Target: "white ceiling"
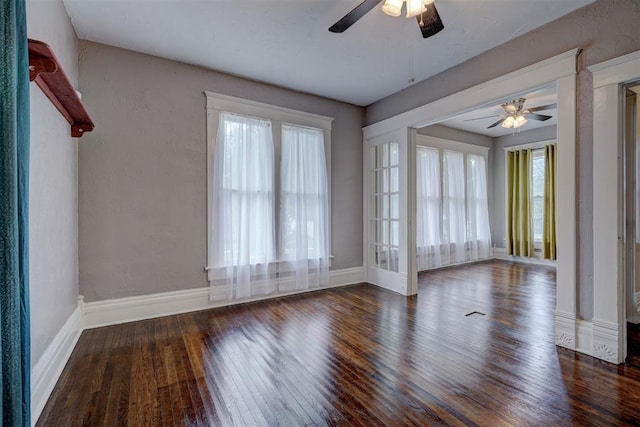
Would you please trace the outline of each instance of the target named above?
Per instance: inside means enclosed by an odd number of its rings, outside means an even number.
[[[529,119],[525,125],[518,129],[507,129],[499,126],[489,129],[486,128],[504,116],[504,110],[498,104],[484,108],[478,109],[439,123],[441,125],[474,133],[489,136],[493,138],[519,132],[527,131],[548,126],[557,125],[557,108],[536,112],[537,114],[553,116],[552,118],[545,121],[538,121]],[[526,109],[557,103],[557,94],[555,85],[545,88],[513,97],[508,99],[504,99],[503,102],[507,102],[514,98],[522,97],[526,99],[523,108]],[[467,121],[468,119],[485,118],[483,119]]]
[[[364,106],[407,87],[409,77],[420,81],[553,20],[594,0],[435,0],[445,27],[442,32],[428,39],[422,38],[415,19],[388,17],[377,7],[342,34],[330,33],[327,29],[362,0],[63,0],[77,34],[80,38],[205,67],[280,86]]]

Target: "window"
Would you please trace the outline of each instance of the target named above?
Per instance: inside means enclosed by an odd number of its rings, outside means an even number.
[[[443,222],[443,241],[454,246],[452,252],[452,261],[461,262],[466,259],[465,244],[467,240],[466,219],[465,196],[465,180],[464,157],[463,153],[444,150],[443,155]]]
[[[490,229],[489,224],[487,180],[487,163],[485,155],[471,154],[467,154],[467,187],[466,196],[467,218],[467,237],[470,242],[476,242],[469,245],[470,254],[469,259],[476,259],[487,257],[491,242]]]
[[[491,244],[488,208],[486,153],[484,148],[471,146],[465,144],[425,138],[432,147],[422,146],[417,147],[416,187],[417,191],[417,246],[418,268],[422,270],[449,264],[488,257]]]
[[[218,212],[218,216],[224,216],[224,226],[216,230],[220,245],[217,249],[215,264],[222,266],[268,263],[275,259],[273,225],[274,202],[273,169],[273,142],[271,134],[271,125],[269,121],[241,116],[228,113],[221,113],[220,118],[221,127],[216,148],[216,167],[221,173],[215,175],[214,182],[219,189],[214,190],[218,195],[217,202],[221,208]]]
[[[505,223],[506,247],[507,255],[526,257],[542,257],[546,259],[555,259],[555,185],[547,186],[548,175],[554,183],[555,169],[555,144],[551,141],[543,141],[507,149],[505,165],[506,189],[505,195],[506,213]],[[547,170],[549,158],[551,158],[551,170]],[[546,219],[547,210],[554,213]]]
[[[212,285],[226,285],[229,299],[243,298],[275,291],[303,289],[326,284],[330,249],[329,235],[330,213],[329,201],[328,158],[331,119],[323,117],[211,93],[207,92],[208,127],[209,151],[209,278]]]
[[[280,257],[285,260],[322,258],[327,253],[328,211],[328,195],[323,131],[321,129],[307,128],[283,123],[282,131],[281,182],[280,249]]]
[[[439,152],[436,148],[421,147],[417,147],[417,189],[419,213],[417,217],[418,228],[417,245],[419,249],[439,247],[442,238],[441,233],[441,224],[444,220],[442,213],[440,158]],[[439,257],[440,251],[435,254]],[[439,218],[443,218],[442,222]]]
[[[532,153],[531,181],[530,179],[532,206],[531,210],[534,245],[539,248],[543,237],[544,215],[544,202],[545,180],[545,164],[544,149],[534,149]]]

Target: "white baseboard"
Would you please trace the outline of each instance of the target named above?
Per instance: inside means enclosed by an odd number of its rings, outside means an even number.
[[[356,267],[337,270],[333,270],[329,271],[329,287],[334,287],[360,283],[364,282],[364,269],[361,265],[360,267]]]
[[[580,320],[576,320],[577,332],[577,340],[576,351],[593,357],[593,331],[592,322],[588,321]]]
[[[577,319],[575,321],[570,313],[563,313],[556,310],[555,323],[555,341],[556,345],[609,362],[618,364],[623,361],[618,359],[617,345],[617,326],[606,322],[594,322]],[[594,323],[599,326],[594,327]]]
[[[362,267],[329,271],[329,286],[321,289],[275,293],[231,302],[227,301],[210,302],[210,291],[208,287],[138,296],[84,303],[84,328],[87,329],[183,313],[236,304],[263,300],[352,284],[364,282],[364,271]]]
[[[555,335],[554,340],[556,345],[562,347],[572,350],[576,350],[576,322],[575,317],[572,313],[568,313],[560,310],[555,310]]]
[[[418,267],[418,273],[427,271],[438,270],[443,268],[456,267],[477,263],[493,259],[496,257],[492,255],[486,258],[482,258],[471,260],[467,260],[459,262],[455,262],[438,266],[424,268]]]
[[[82,308],[82,300],[80,296],[77,307],[61,328],[40,358],[34,366],[31,372],[31,419],[32,425],[35,425],[69,358],[78,340],[83,329]]]
[[[622,363],[626,355],[622,354],[620,338],[620,329],[618,324],[595,319],[592,321],[593,337],[593,341],[592,346],[593,356],[600,359],[616,364]]]
[[[493,258],[498,259],[516,262],[530,264],[551,266],[555,267],[558,263],[554,260],[549,260],[537,257],[519,257],[506,254],[506,248],[493,248]]]
[[[555,344],[561,347],[567,348],[590,356],[600,357],[594,355],[594,347],[593,326],[592,322],[578,319],[571,313],[556,310],[555,315]]]

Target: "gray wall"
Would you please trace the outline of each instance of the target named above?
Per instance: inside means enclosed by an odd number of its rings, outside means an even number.
[[[455,141],[492,148],[493,144],[494,138],[488,136],[465,131],[438,124],[433,125],[418,129],[416,133],[438,138]]]
[[[547,127],[530,130],[499,137],[494,139],[493,162],[494,167],[493,176],[493,192],[494,194],[492,224],[492,237],[493,243],[498,247],[503,249],[506,245],[505,237],[506,226],[505,217],[506,209],[505,205],[506,201],[505,186],[505,148],[520,145],[543,141],[556,140],[557,136],[556,126],[547,126]]]
[[[640,20],[640,0],[601,0],[575,11],[548,24],[475,57],[466,62],[377,102],[367,107],[366,123],[370,124],[508,73],[577,47],[584,49],[578,59],[577,94],[577,205],[577,240],[578,302],[580,317],[590,320],[593,314],[593,238],[592,225],[593,215],[592,180],[593,128],[592,122],[593,106],[592,75],[586,70],[587,66],[620,56],[640,49],[640,32],[637,27]]]
[[[96,124],[95,131],[83,137],[79,153],[79,201],[80,293],[89,301],[204,287],[208,285],[203,268],[207,263],[206,148],[206,115],[204,90],[212,91],[303,111],[334,117],[332,133],[332,219],[333,269],[362,266],[362,144],[363,108],[300,93],[172,61],[86,41],[80,41],[80,86],[86,105]]]
[[[30,83],[31,129],[29,241],[30,270],[31,342],[31,367],[37,362],[77,305],[78,285],[78,261],[77,140],[70,137],[70,126],[35,84]],[[77,53],[77,39],[61,0],[51,1],[38,1],[28,0],[27,5],[28,36],[50,44],[71,82],[76,85],[78,76]]]

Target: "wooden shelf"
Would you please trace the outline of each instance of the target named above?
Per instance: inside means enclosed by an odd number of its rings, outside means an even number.
[[[94,130],[94,125],[82,103],[75,89],[64,72],[51,48],[48,44],[37,40],[28,39],[30,80],[35,82],[70,124],[72,137],[80,137],[86,132]]]

